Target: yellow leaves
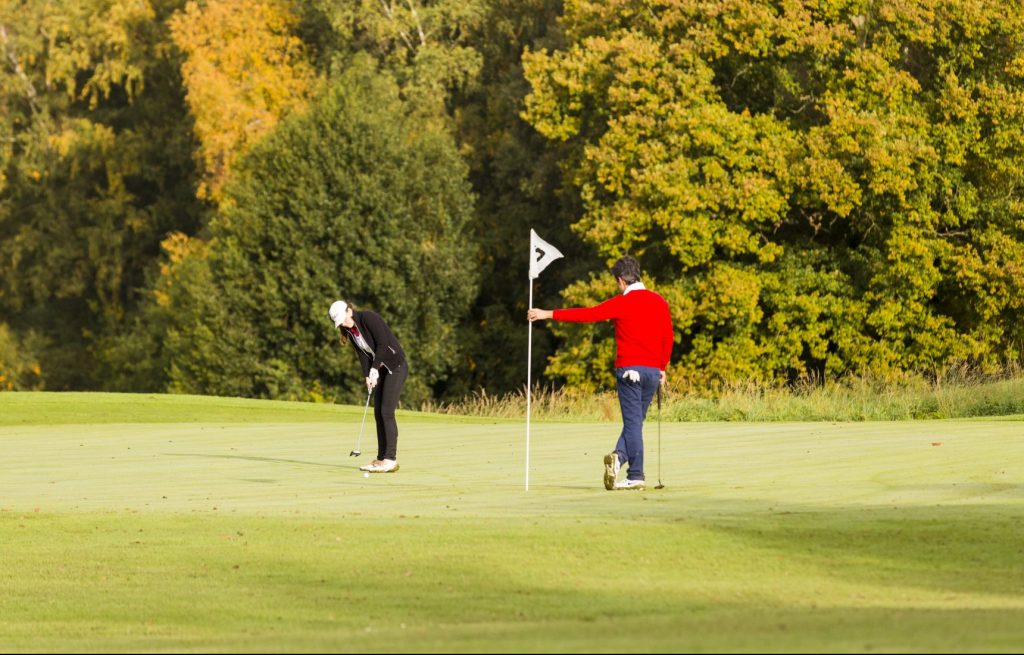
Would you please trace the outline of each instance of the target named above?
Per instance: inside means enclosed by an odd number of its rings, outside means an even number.
[[[1004,71],[1009,75],[1019,79],[1024,79],[1024,53],[1011,59],[1004,67]]]
[[[602,60],[607,49],[605,40],[595,39],[588,42],[587,47],[574,46],[567,52],[525,51],[522,58],[524,74],[534,89],[525,99],[525,106],[522,116],[548,139],[565,141],[576,135],[582,126],[581,113],[584,108],[586,95],[594,91],[588,87],[596,62]]]
[[[720,226],[714,242],[724,256],[731,257],[756,252],[758,244],[758,236],[745,225],[734,222]]]
[[[906,71],[900,70],[881,53],[870,50],[857,50],[850,54],[847,65],[843,71],[843,80],[850,90],[851,97],[873,107],[883,106],[891,110],[913,103],[915,94],[921,91],[920,84],[916,78]]]
[[[809,188],[816,192],[829,210],[841,217],[847,217],[862,202],[862,193],[858,184],[839,160],[825,156],[810,156],[805,162],[807,172],[806,181]]]
[[[652,281],[645,282],[646,286],[662,295],[665,299],[669,307],[672,319],[672,324],[677,331],[688,332],[698,315],[697,301],[679,280],[675,280],[670,283],[662,284],[657,284]]]
[[[197,237],[192,237],[180,232],[172,232],[160,244],[165,257],[160,266],[160,276],[159,281],[153,291],[154,300],[158,306],[166,308],[171,305],[173,294],[183,267],[187,266],[191,260],[198,261],[204,259],[209,251],[209,243]]]
[[[902,209],[910,204],[908,196],[919,188],[939,160],[938,150],[930,142],[929,124],[915,107],[898,107],[889,112],[872,106],[865,100],[866,107],[859,106],[857,98],[833,94],[826,99],[825,108],[830,121],[826,126],[812,128],[807,135],[809,154],[804,183],[819,193],[826,204],[843,217],[861,204],[865,190],[879,196],[891,196]]]
[[[614,379],[610,372],[614,361],[615,347],[609,323],[566,323],[552,322],[551,331],[565,339],[566,346],[549,359],[548,372],[566,379],[570,387],[589,392],[602,388],[614,388]],[[588,306],[597,304],[618,292],[610,275],[604,274],[569,285],[562,293],[564,307]]]
[[[119,145],[118,136],[113,127],[82,118],[65,121],[63,129],[48,136],[47,141],[48,147],[61,158],[68,160],[72,176],[77,175],[81,169],[100,157],[107,159],[109,155],[117,156]],[[108,165],[107,176],[107,183],[111,188],[120,185],[122,175],[132,171],[124,170],[111,170]],[[41,172],[38,177],[33,175],[33,179],[41,179]]]
[[[79,131],[67,128],[49,136],[49,146],[58,153],[62,157],[66,157],[71,151],[73,147],[79,140]]]
[[[736,177],[735,184],[737,191],[737,207],[740,219],[744,222],[752,224],[763,223],[770,223],[781,219],[789,207],[789,201],[786,193],[786,189],[770,176],[758,173],[747,173]]]
[[[712,260],[715,254],[715,242],[714,237],[715,223],[707,212],[694,212],[672,218],[662,223],[668,225],[673,229],[666,231],[665,245],[673,256],[687,269],[698,267],[706,264]],[[667,212],[659,212],[658,216],[666,216]]]
[[[671,47],[667,55],[665,44],[630,30],[609,36],[594,36],[559,52],[526,52],[523,57],[524,72],[532,87],[532,92],[526,97],[523,117],[548,138],[564,141],[576,136],[588,123],[602,118],[629,126],[655,119],[657,126],[674,119],[694,103],[701,102],[712,89],[713,72],[688,50]],[[587,116],[598,107],[599,111]]]
[[[611,73],[614,77],[614,82],[609,86],[607,99],[613,108],[623,107],[632,108],[641,107],[648,111],[656,111],[667,100],[671,100],[674,94],[669,80],[665,80],[659,69],[668,68],[664,63],[665,54],[662,45],[652,39],[629,31],[616,40],[592,39],[594,43],[606,44],[609,53],[607,64]]]
[[[972,89],[963,83],[954,72],[949,71],[942,78],[940,88],[941,105],[944,115],[948,118],[961,120],[972,118],[977,110],[972,94]]]
[[[711,272],[698,283],[697,290],[698,301],[697,310],[708,324],[720,326],[729,323],[751,324],[757,322],[762,314],[759,304],[761,286],[762,282],[756,272],[724,264],[713,265]]]
[[[869,188],[877,195],[889,194],[896,197],[902,206],[906,206],[908,194],[918,188],[920,177],[916,164],[918,159],[935,153],[929,146],[924,146],[907,139],[893,138],[876,142],[865,149],[865,158],[871,170]]]
[[[168,263],[161,266],[161,274],[166,275],[169,271],[169,267],[179,263],[186,257],[202,252],[205,247],[205,242],[200,239],[192,237],[180,232],[173,232],[166,237],[161,243],[161,249],[165,253]]]
[[[43,3],[40,30],[47,43],[45,79],[47,85],[63,86],[73,100],[87,100],[91,110],[117,86],[122,87],[130,99],[140,92],[143,84],[146,52],[139,40],[140,27],[155,20],[155,12],[147,0],[89,0],[83,2]]]
[[[766,3],[736,2],[724,2],[726,8],[723,12],[722,23],[729,43],[738,52],[756,57],[765,55],[773,48],[777,16],[773,8]]]
[[[0,391],[33,390],[43,389],[42,370],[30,345],[33,340],[32,332],[25,338],[21,338],[4,322],[0,322]]]
[[[666,236],[662,243],[687,268],[707,263],[718,250],[729,255],[755,253],[761,261],[772,261],[777,255],[775,248],[761,248],[760,239],[750,224],[778,225],[789,208],[788,194],[795,179],[789,169],[797,146],[796,135],[772,117],[732,112],[713,96],[712,74],[708,65],[692,59],[667,60],[659,42],[630,32],[611,38],[590,37],[567,53],[543,57],[543,76],[533,75],[534,93],[527,100],[530,110],[526,114],[545,135],[561,139],[582,138],[581,160],[576,176],[587,211],[575,228],[604,253],[634,249],[640,254],[647,248],[652,225],[660,226]],[[601,111],[588,117],[588,121],[607,114],[606,123],[586,126],[574,116],[602,101]],[[535,116],[546,107],[554,108],[553,115]],[[550,84],[557,79],[564,83],[557,87]]]
[[[24,0],[0,3],[0,38],[3,42],[4,62],[17,81],[13,86],[37,111],[44,96],[56,91],[73,102],[85,102],[90,110],[94,109],[116,89],[121,89],[130,102],[141,92],[150,53],[145,36],[156,18],[152,8],[146,0],[78,0],[74,2],[54,2],[50,0]]]
[[[1024,335],[1018,315],[1024,304],[1024,246],[1018,246],[1024,223],[1020,181],[1024,173],[1024,56],[1024,13],[993,0],[886,0],[880,3],[726,0],[645,3],[617,0],[601,3],[577,1],[566,4],[565,23],[571,46],[545,61],[544,80],[565,79],[556,92],[528,74],[539,102],[527,119],[548,126],[573,148],[568,176],[580,187],[584,213],[574,228],[602,253],[653,253],[660,275],[669,275],[686,334],[681,364],[691,378],[709,381],[740,375],[773,379],[819,370],[830,374],[905,371],[962,357],[993,357],[998,348],[1014,352]]]
[[[990,229],[979,236],[977,245],[969,244],[957,249],[953,257],[955,279],[961,287],[976,299],[975,308],[986,322],[997,320],[1000,314],[1008,310],[1018,312],[1024,309],[1024,243],[995,229]]]
[[[284,115],[302,108],[316,90],[317,79],[300,40],[292,33],[297,27],[297,18],[290,14],[284,0],[212,0],[201,5],[191,2],[169,21],[174,41],[187,55],[182,72],[188,92],[187,99],[195,120],[195,130],[200,142],[200,158],[206,171],[206,179],[199,195],[219,200],[221,189],[238,157],[275,126]]]
[[[892,227],[886,245],[885,251],[888,264],[875,278],[889,281],[886,286],[899,287],[904,297],[930,298],[942,276],[937,264],[939,257],[945,250],[944,244],[934,237],[927,225],[914,225],[909,221]]]

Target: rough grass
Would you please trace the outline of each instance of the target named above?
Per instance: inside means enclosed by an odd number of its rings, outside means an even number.
[[[1024,374],[1010,377],[981,378],[973,376],[954,376],[928,381],[918,377],[886,381],[852,379],[830,384],[807,383],[781,388],[771,388],[750,384],[728,386],[712,394],[667,388],[663,394],[661,411],[663,421],[895,421],[919,419],[945,419],[1024,414]],[[567,420],[619,420],[618,400],[614,392],[590,394],[570,390],[536,387],[531,402],[531,417]],[[426,404],[424,410],[455,416],[467,416],[512,418],[525,415],[525,391],[495,396],[482,391],[455,402],[444,404]],[[657,412],[656,402],[649,411]]]

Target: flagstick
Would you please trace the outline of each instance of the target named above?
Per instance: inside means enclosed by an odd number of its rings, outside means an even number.
[[[530,238],[529,295],[528,308],[533,309],[533,281],[540,273],[553,260],[563,256],[558,250],[540,238],[533,229],[530,229]],[[529,488],[530,438],[530,421],[532,390],[531,372],[532,366],[532,321],[529,321],[528,332],[528,355],[526,397],[527,401],[526,420],[526,455],[525,488],[527,492]]]
[[[527,369],[526,402],[526,458],[525,481],[525,492],[529,489],[530,436],[530,426],[531,398],[532,394],[531,387],[532,347],[532,321],[528,321],[528,364]],[[529,294],[528,309],[533,307],[532,297],[533,293],[533,279],[529,279]]]

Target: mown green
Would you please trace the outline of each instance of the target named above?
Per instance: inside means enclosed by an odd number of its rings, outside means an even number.
[[[1024,641],[1024,572],[1019,528],[1024,432],[1019,418],[873,423],[669,423],[648,425],[647,491],[607,492],[601,486],[601,458],[617,437],[617,422],[532,422],[529,490],[525,490],[525,434],[523,421],[402,414],[398,473],[362,478],[347,452],[355,445],[362,408],[191,397],[100,396],[110,422],[65,422],[74,415],[91,415],[89,394],[0,394],[0,436],[6,457],[0,483],[1,580],[0,648],[6,652],[396,652],[868,652],[1015,652]],[[54,423],[20,420],[35,402],[38,415],[53,413]],[[372,437],[363,436],[363,453],[372,453]]]

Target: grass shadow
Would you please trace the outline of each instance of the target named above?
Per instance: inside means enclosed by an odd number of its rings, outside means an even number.
[[[311,462],[302,460],[238,455],[210,454],[194,453],[161,453],[166,456],[177,457],[209,458],[211,459],[232,459],[261,462],[278,463],[299,464],[313,466],[333,468],[338,468],[342,465],[319,462]]]
[[[777,505],[768,513],[749,513],[717,520],[699,520],[701,526],[725,534],[752,547],[771,550],[830,576],[882,585],[909,586],[946,593],[995,594],[1024,602],[1024,540],[1020,526],[1024,520],[1024,509],[1016,505],[971,504],[925,507],[871,506],[824,509]]]

